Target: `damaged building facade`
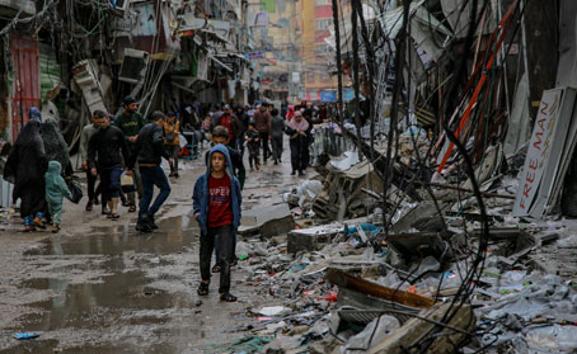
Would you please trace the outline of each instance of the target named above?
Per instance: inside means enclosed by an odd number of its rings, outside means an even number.
[[[137,282],[139,300],[159,298],[182,317],[153,334],[182,346],[172,351],[164,347],[158,352],[363,354],[577,353],[577,182],[577,1],[565,0],[545,2],[519,0],[306,0],[307,4],[287,0],[254,2],[215,0],[180,1],[158,0],[89,0],[0,1],[1,29],[0,126],[3,142],[13,142],[26,120],[26,113],[31,106],[41,106],[43,113],[59,122],[72,150],[82,127],[96,109],[118,113],[123,96],[130,94],[138,98],[143,115],[156,110],[177,110],[195,97],[202,103],[255,103],[262,96],[277,102],[307,98],[318,102],[330,83],[337,83],[330,118],[313,121],[309,138],[312,169],[302,178],[285,174],[282,167],[265,166],[249,175],[243,194],[242,219],[238,234],[235,288],[241,294],[240,303],[206,307],[191,289],[197,242],[191,216],[173,213],[149,239],[119,232],[151,253],[144,256],[130,244],[122,259],[158,281],[145,289]],[[195,352],[188,338],[174,340],[178,335],[194,333],[199,322],[225,335]],[[172,232],[161,229],[168,224],[178,229],[166,255],[158,252],[158,237],[149,249],[139,243]],[[314,36],[323,31],[306,50],[323,54],[323,62],[296,50],[300,38]],[[290,14],[306,8],[305,20],[284,18],[280,3]],[[299,59],[324,77],[307,81],[307,68]],[[161,322],[145,307],[138,317]],[[262,21],[260,6],[275,14]],[[184,210],[190,202],[188,198],[173,203]],[[286,51],[285,57],[270,52],[276,47]],[[180,286],[166,286],[172,276]],[[179,291],[186,294],[172,305]],[[102,286],[111,285],[103,275]]]
[[[577,294],[573,288],[577,269],[570,258],[576,244],[574,152],[577,132],[574,82],[576,6],[571,0],[543,3],[519,0],[469,1],[353,1],[345,3],[333,0],[334,28],[325,40],[335,51],[336,72],[340,80],[338,133],[356,146],[345,153],[332,156],[315,185],[308,181],[284,198],[294,210],[298,229],[287,233],[287,251],[295,257],[289,271],[272,277],[278,293],[310,299],[309,292],[335,294],[324,338],[312,345],[310,338],[299,337],[314,353],[570,353],[577,350],[574,322],[577,314],[572,308]],[[344,91],[353,89],[355,97],[349,104]],[[306,334],[321,334],[319,325]],[[289,279],[300,285],[282,286]],[[282,346],[278,338],[269,347]],[[329,283],[314,286],[320,278]]]
[[[42,107],[42,112],[58,121],[72,149],[77,144],[81,129],[89,120],[90,114],[97,109],[116,114],[121,108],[122,97],[130,94],[139,100],[141,113],[145,115],[157,109],[178,112],[194,97],[204,104],[227,102],[248,103],[254,71],[251,62],[244,57],[250,42],[245,29],[246,6],[236,1],[125,0],[121,1],[0,1],[3,55],[0,64],[3,74],[0,80],[0,108],[2,140],[13,143],[27,118],[28,109],[33,106]]]

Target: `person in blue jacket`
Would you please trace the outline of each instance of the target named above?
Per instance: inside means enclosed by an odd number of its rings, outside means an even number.
[[[59,162],[54,160],[49,162],[47,171],[45,175],[46,200],[49,212],[52,219],[52,226],[53,224],[52,232],[56,233],[60,231],[60,223],[62,211],[63,198],[72,199],[72,195],[64,179],[61,175],[62,166]]]
[[[197,291],[200,296],[208,295],[211,274],[210,268],[212,253],[217,243],[221,257],[220,284],[219,291],[222,301],[233,302],[238,299],[230,293],[231,279],[231,261],[234,251],[235,235],[240,224],[242,199],[240,184],[233,171],[233,167],[229,153],[228,148],[219,143],[209,151],[207,165],[207,172],[198,178],[194,187],[193,202],[194,215],[201,228],[200,251],[200,268],[202,281]]]

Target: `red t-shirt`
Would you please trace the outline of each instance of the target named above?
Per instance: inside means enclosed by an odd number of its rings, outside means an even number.
[[[211,175],[209,178],[209,202],[208,223],[208,227],[211,228],[233,224],[233,217],[231,197],[231,184],[229,176],[225,175],[221,178],[215,178]]]

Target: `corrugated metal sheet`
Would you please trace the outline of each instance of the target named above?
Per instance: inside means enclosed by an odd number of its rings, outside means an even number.
[[[39,48],[40,48],[40,53],[39,62],[41,85],[41,99],[44,101],[46,97],[46,93],[51,90],[57,85],[62,84],[61,79],[61,68],[57,60],[56,53],[51,46],[41,44]]]
[[[32,39],[12,34],[10,37],[10,48],[12,56],[13,66],[13,80],[11,92],[12,106],[11,115],[12,113],[12,141],[15,141],[21,129],[28,119],[27,114],[28,110],[33,106],[40,107],[39,53],[37,41]]]

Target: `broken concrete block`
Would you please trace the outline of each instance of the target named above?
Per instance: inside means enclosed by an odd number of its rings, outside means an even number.
[[[393,225],[392,229],[393,233],[402,233],[414,228],[420,231],[439,232],[443,230],[443,223],[441,219],[445,216],[440,215],[433,202],[422,202],[406,214],[397,222]],[[441,213],[442,212],[447,209],[449,204],[440,204]]]
[[[475,328],[476,321],[475,316],[471,308],[466,305],[451,308],[451,304],[443,304],[421,312],[419,318],[413,318],[405,323],[402,327],[369,350],[368,353],[375,354],[403,354],[407,353],[416,354],[424,353],[447,354],[451,354],[457,352],[459,348],[463,347],[472,335],[470,334]],[[450,328],[438,327],[433,323],[420,318],[425,318],[435,322],[442,321],[448,310],[455,314],[450,316],[447,324]],[[419,344],[427,345],[426,351]],[[434,333],[434,338],[430,335]]]
[[[275,236],[271,238],[271,246],[278,246],[287,242],[287,236]]]
[[[392,316],[384,315],[376,318],[367,325],[364,330],[349,339],[345,347],[345,353],[354,353],[360,348],[366,348],[367,351],[373,346],[381,342],[401,327],[401,325],[397,319]]]
[[[406,260],[417,257],[432,256],[442,262],[443,261],[442,257],[447,258],[448,254],[447,246],[443,240],[441,233],[431,232],[419,232],[417,233],[412,233],[389,235],[387,238],[387,242],[391,248],[392,248]]]
[[[288,252],[293,254],[302,251],[307,251],[311,252],[316,250],[320,250],[323,246],[330,242],[337,233],[343,229],[343,226],[339,223],[332,224],[309,228],[291,231],[288,235],[287,242]]]
[[[258,232],[265,237],[270,237],[285,234],[295,228],[295,223],[287,204],[283,203],[276,205],[257,208],[244,211],[239,232],[243,234],[254,232]]]
[[[268,221],[281,219],[291,215],[290,210],[286,204],[282,203],[277,205],[261,207],[243,211],[242,220],[241,224],[244,226],[261,226]]]

